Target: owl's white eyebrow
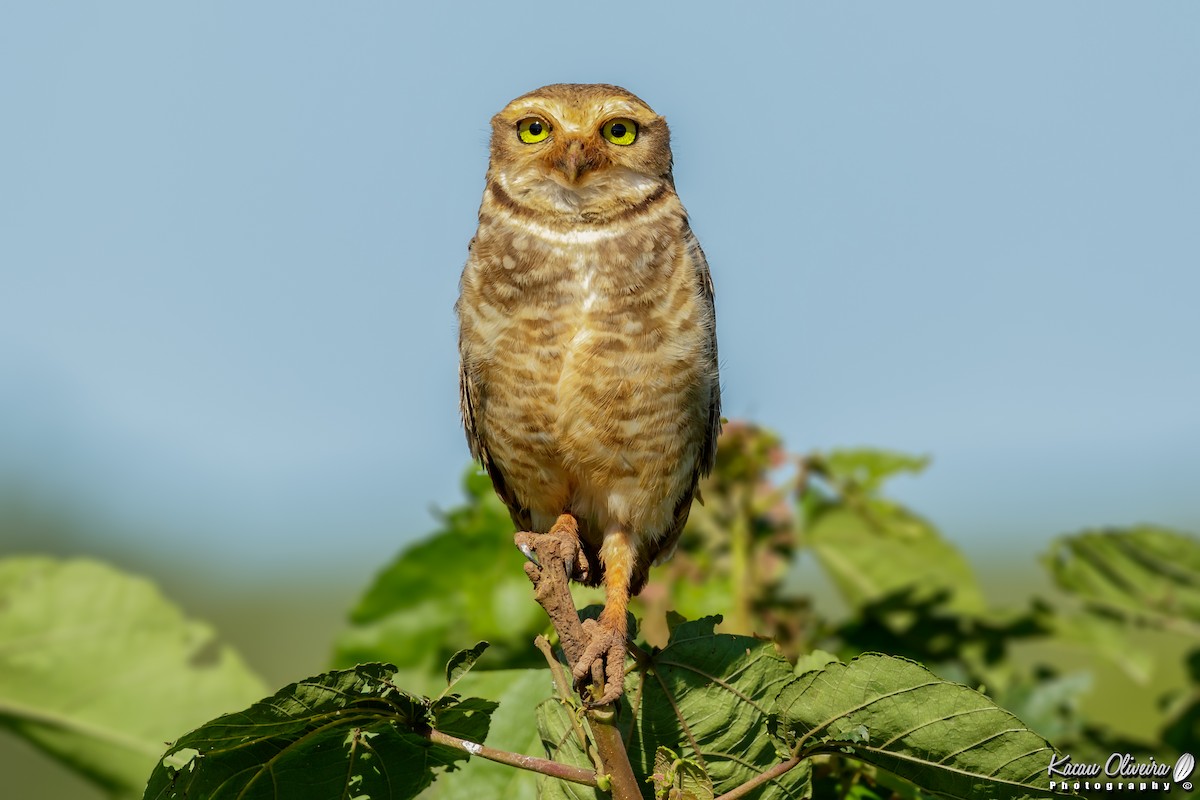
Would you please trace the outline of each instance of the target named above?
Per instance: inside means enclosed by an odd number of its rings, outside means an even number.
[[[564,106],[552,104],[546,105],[539,101],[533,100],[514,107],[513,110],[528,115],[538,116],[548,120],[553,120],[552,126],[565,130],[574,132],[586,129],[595,123],[621,116],[634,117],[639,113],[639,106],[620,100],[616,100],[604,104],[601,108],[602,113],[586,126],[578,126],[571,121],[570,109]]]

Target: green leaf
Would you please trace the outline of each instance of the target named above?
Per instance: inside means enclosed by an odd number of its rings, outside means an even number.
[[[701,763],[694,760],[682,757],[666,747],[659,747],[656,752],[652,780],[655,792],[655,800],[714,800],[714,784]]]
[[[1144,526],[1125,530],[1090,531],[1059,539],[1045,561],[1058,585],[1077,596],[1093,610],[1127,620],[1163,628],[1200,638],[1200,541],[1196,537],[1162,528]]]
[[[474,647],[456,652],[446,664],[446,679],[447,685],[442,694],[444,696],[468,673],[489,645],[487,641],[480,641]]]
[[[887,479],[903,473],[918,474],[928,466],[930,460],[928,456],[919,456],[887,450],[861,448],[857,449],[840,449],[812,457],[813,462],[821,473],[844,492],[849,491],[865,494],[874,494]]]
[[[1056,640],[1067,645],[1080,647],[1102,656],[1119,669],[1133,681],[1144,686],[1149,684],[1154,670],[1156,658],[1152,651],[1134,645],[1130,639],[1130,625],[1118,619],[1087,612],[1083,613],[1048,615],[1052,633]]]
[[[839,661],[836,655],[820,649],[815,649],[812,652],[802,656],[797,660],[794,671],[796,675],[801,675],[807,672],[820,669],[830,663],[835,663]]]
[[[1081,671],[1060,675],[1043,673],[1031,678],[1019,678],[1002,693],[996,695],[1006,709],[1018,716],[1027,726],[1041,735],[1058,742],[1074,739],[1080,735],[1081,719],[1080,710],[1083,698],[1092,689],[1093,679],[1089,672]]]
[[[457,695],[451,695],[432,702],[433,726],[440,731],[470,742],[483,743],[489,734],[490,717],[497,707],[496,702],[475,697],[459,699]]]
[[[1181,753],[1195,751],[1197,742],[1200,742],[1200,649],[1196,649],[1188,654],[1185,662],[1191,685],[1169,693],[1162,699],[1165,722],[1162,737],[1164,741]]]
[[[821,480],[800,495],[800,508],[804,521],[804,538],[847,602],[854,609],[906,591],[914,603],[936,596],[949,610],[966,614],[979,614],[986,606],[974,574],[963,557],[930,523],[879,493],[885,480],[898,474],[921,472],[929,462],[927,458],[885,451],[860,449],[811,455],[807,460],[812,473]]]
[[[781,744],[800,756],[844,752],[862,761],[887,770],[933,792],[953,798],[1023,798],[1048,794],[1047,769],[1054,751],[1047,742],[985,696],[969,688],[938,679],[921,664],[880,654],[865,654],[847,664],[831,664],[820,670],[803,674],[780,692],[772,727]]]
[[[548,757],[559,762],[582,768],[595,768],[589,754],[594,751],[595,745],[575,709],[570,709],[557,699],[547,699],[536,708],[537,729]],[[608,792],[560,780],[543,775],[537,775],[537,800],[607,800]],[[580,740],[581,730],[584,741]]]
[[[807,541],[847,602],[856,608],[907,590],[916,602],[935,596],[943,598],[946,609],[967,614],[981,613],[986,605],[972,569],[956,548],[943,539],[931,525],[898,506],[881,513],[839,507],[820,514],[807,532]]]
[[[727,792],[778,764],[779,758],[767,730],[767,714],[777,693],[792,677],[792,667],[776,651],[773,644],[749,637],[712,633],[717,616],[675,625],[668,646],[643,661],[627,678],[618,724],[624,734],[634,774],[644,782],[655,772],[655,760],[659,747],[666,747],[703,766],[718,793]],[[570,723],[570,713],[559,702],[549,701],[539,706],[539,727],[551,758],[586,767],[590,763]],[[755,797],[765,800],[806,797],[809,774],[808,765],[801,765],[768,782]],[[592,789],[560,785],[541,797],[591,798],[597,796]]]
[[[391,681],[395,670],[390,665],[374,664],[328,673],[290,685],[245,710],[220,717],[181,738],[160,761],[146,789],[145,800],[203,797],[207,800],[324,800],[331,797],[369,797],[375,800],[408,800],[433,782],[437,770],[451,768],[469,756],[460,748],[432,743],[427,734],[434,723],[453,735],[486,735],[488,716],[496,704],[472,698],[461,702],[443,700],[435,710],[427,700],[401,691]]]
[[[139,792],[162,751],[163,742],[217,714],[244,705],[263,694],[265,688],[232,649],[218,642],[209,626],[188,620],[149,582],[92,561],[24,557],[0,560],[0,723],[62,763],[113,793]]]
[[[343,667],[375,661],[393,663],[405,675],[437,676],[456,651],[451,643],[486,640],[492,644],[487,663],[494,669],[538,666],[543,659],[528,643],[547,626],[545,614],[531,599],[532,590],[523,570],[524,558],[513,544],[514,527],[503,504],[495,497],[487,478],[470,472],[466,477],[467,503],[444,513],[439,531],[404,550],[376,579],[352,611],[349,628],[337,640],[333,665]],[[439,691],[428,680],[429,691]]]

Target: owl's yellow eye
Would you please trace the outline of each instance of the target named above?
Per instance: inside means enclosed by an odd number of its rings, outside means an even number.
[[[602,134],[608,141],[618,145],[630,145],[636,139],[638,128],[636,123],[630,119],[618,118],[605,123],[601,130]]]
[[[541,119],[534,117],[519,120],[517,127],[519,139],[523,142],[529,144],[537,143],[546,139],[549,135],[549,125]]]

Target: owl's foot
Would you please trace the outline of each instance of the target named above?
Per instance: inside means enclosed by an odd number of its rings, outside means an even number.
[[[586,641],[569,587],[569,581],[572,576],[586,576],[590,568],[577,536],[578,524],[572,515],[562,515],[548,533],[520,532],[514,535],[514,542],[528,560],[524,565],[524,571],[535,588],[535,599],[545,610],[558,634],[569,663],[574,663],[585,648]]]
[[[543,569],[552,562],[562,563],[568,579],[583,582],[588,580],[590,566],[579,541],[577,520],[571,514],[562,514],[556,521],[548,533],[543,534],[531,532],[519,532],[514,537],[514,542],[529,561]]]
[[[623,612],[619,623],[609,622],[603,614],[599,620],[588,619],[583,622],[583,631],[588,643],[582,655],[573,666],[573,676],[586,706],[595,707],[610,704],[619,699],[624,689],[625,664],[627,652],[627,634]],[[589,682],[604,688],[601,697],[589,700],[587,686]]]

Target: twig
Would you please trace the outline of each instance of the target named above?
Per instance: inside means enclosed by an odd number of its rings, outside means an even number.
[[[715,800],[736,800],[745,796],[763,784],[769,781],[779,777],[801,763],[804,759],[797,756],[778,764],[736,788],[715,798]]]
[[[437,730],[431,730],[428,735],[430,741],[460,749],[471,755],[477,756],[493,761],[591,787],[597,787],[599,782],[596,774],[589,770],[541,758],[508,752],[459,738]]]
[[[559,698],[565,703],[571,703],[573,693],[565,669],[554,654],[549,640],[544,636],[539,634],[534,641],[535,646],[546,658]]]
[[[534,641],[535,645],[543,654],[547,660],[556,689],[560,699],[567,708],[571,724],[580,746],[594,764],[597,773],[603,773],[604,767],[580,723],[573,700],[573,693],[565,669],[554,654],[548,639],[544,636],[538,635]]]

